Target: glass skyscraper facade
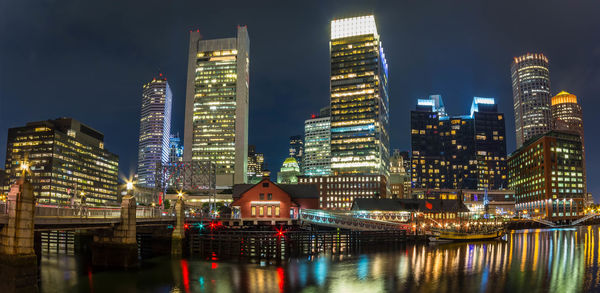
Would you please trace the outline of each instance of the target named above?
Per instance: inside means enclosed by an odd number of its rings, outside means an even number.
[[[305,120],[304,128],[305,130],[305,145],[302,168],[303,175],[308,176],[328,176],[331,172],[331,145],[330,139],[331,135],[330,130],[331,117],[322,111],[323,116],[319,115],[319,116],[314,115],[309,119]]]
[[[504,115],[498,112],[494,98],[474,97],[470,115],[452,116],[442,115],[436,111],[438,107],[432,99],[419,99],[416,110],[411,112],[411,129],[412,163],[411,178],[413,188],[438,189],[498,189],[507,188],[505,125]],[[437,96],[440,102],[442,97]]]
[[[531,54],[529,53],[522,56],[515,57],[511,67],[513,97],[515,116],[515,126],[517,147],[522,146],[526,141],[535,136],[546,133],[552,129],[552,119],[550,103],[550,86],[549,65],[548,58],[544,55],[540,53]]]
[[[172,104],[172,93],[166,78],[160,75],[143,86],[142,96],[140,124],[137,173],[138,177],[138,184],[147,187],[154,187],[156,168],[158,164],[165,164],[169,162],[170,152],[170,128]]]
[[[389,135],[388,131],[389,117],[388,69],[380,37],[377,31],[374,15],[332,20],[331,25],[330,56],[331,60],[330,95],[331,117],[331,170],[334,175],[349,174],[371,174],[388,176],[389,160]]]
[[[184,161],[210,161],[216,164],[217,188],[227,188],[235,184],[247,182],[248,136],[249,72],[249,38],[246,26],[237,26],[237,36],[233,38],[202,40],[199,30],[190,32],[190,40],[186,104],[184,143]]]
[[[104,135],[72,118],[58,118],[60,119],[28,123],[24,126],[9,129],[8,133],[6,161],[5,165],[9,184],[13,184],[21,175],[21,164],[28,163],[30,171],[28,177],[31,181],[38,204],[68,204],[74,199],[85,198],[85,202],[100,205],[117,203],[118,156],[104,149]]]

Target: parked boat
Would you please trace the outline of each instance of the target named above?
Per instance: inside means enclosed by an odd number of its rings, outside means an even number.
[[[475,241],[488,240],[499,239],[505,235],[504,229],[498,229],[491,231],[476,231],[466,232],[458,231],[442,230],[438,230],[437,233],[430,237],[430,241],[436,241],[434,242],[445,241]]]

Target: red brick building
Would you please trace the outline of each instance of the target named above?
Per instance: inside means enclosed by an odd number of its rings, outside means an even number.
[[[267,220],[278,219],[296,219],[301,209],[319,209],[319,192],[316,185],[277,184],[266,178],[256,184],[238,184],[233,187],[233,201],[231,205],[234,212],[234,217],[263,219]]]

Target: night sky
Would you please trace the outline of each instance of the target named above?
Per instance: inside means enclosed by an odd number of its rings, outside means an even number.
[[[7,129],[35,121],[67,116],[75,118],[104,133],[106,148],[120,156],[121,178],[128,177],[135,171],[142,85],[160,72],[166,75],[174,94],[172,132],[183,134],[189,31],[199,29],[205,38],[234,37],[237,25],[247,25],[250,37],[250,110],[249,143],[265,154],[269,170],[277,172],[286,156],[289,136],[303,133],[303,121],[329,102],[329,21],[334,18],[374,13],[389,65],[391,133],[391,148],[410,150],[410,110],[415,108],[416,98],[442,93],[449,114],[467,114],[473,96],[494,97],[507,118],[507,145],[509,152],[515,151],[515,142],[510,65],[513,57],[529,52],[542,52],[549,58],[552,95],[565,90],[577,95],[584,111],[589,190],[600,199],[600,171],[599,132],[600,116],[593,111],[600,106],[600,1],[462,1],[163,1],[16,1],[0,0],[0,163],[5,161]]]

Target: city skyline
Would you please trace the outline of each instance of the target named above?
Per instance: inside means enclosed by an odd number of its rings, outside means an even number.
[[[481,56],[474,56],[479,62],[489,60],[494,66],[487,78],[501,80],[497,84],[485,81],[477,83],[482,80],[475,76],[484,66],[471,65],[468,70],[458,69],[464,74],[458,77],[450,77],[453,62],[444,61],[440,64],[429,64],[438,58],[455,56],[459,60],[467,59],[463,52],[457,54],[457,50],[469,50],[468,46],[453,46],[447,55],[439,55],[432,57],[417,55],[417,60],[407,60],[399,46],[398,39],[392,32],[392,15],[381,8],[374,10],[378,23],[378,28],[385,37],[386,52],[390,61],[390,75],[391,141],[390,149],[410,149],[410,126],[407,117],[409,109],[413,108],[415,99],[431,92],[440,92],[445,97],[449,113],[457,113],[468,105],[467,97],[478,96],[486,96],[495,97],[500,108],[507,116],[507,136],[508,144],[507,149],[509,153],[515,150],[514,125],[508,123],[511,119],[512,97],[510,93],[509,66],[512,58],[528,52],[542,52],[551,60],[552,88],[557,89],[565,88],[579,97],[582,105],[593,105],[588,103],[595,94],[576,77],[594,79],[592,68],[581,70],[582,74],[569,77],[569,65],[578,57],[573,54],[561,54],[557,44],[553,46],[548,44],[532,44],[526,41],[500,53],[492,50],[494,57],[489,59]],[[319,51],[318,64],[314,66],[318,76],[318,89],[300,89],[299,85],[289,79],[300,79],[296,77],[286,77],[288,85],[276,86],[272,78],[264,78],[266,73],[259,73],[251,80],[251,87],[258,87],[258,92],[251,89],[250,126],[249,143],[256,144],[265,154],[265,158],[271,166],[279,166],[287,154],[284,151],[288,136],[295,133],[301,133],[305,117],[326,104],[327,89],[323,90],[328,80],[327,60],[322,57],[327,51],[328,21],[337,17],[338,10],[333,4],[321,14],[310,31],[302,36],[302,41],[308,42]],[[21,112],[18,118],[7,109],[17,107],[23,102],[18,100],[4,100],[7,96],[26,101],[28,90],[18,93],[10,86],[5,87],[9,90],[3,94],[0,106],[1,114],[0,145],[5,146],[7,128],[17,126],[23,122],[48,119],[60,116],[72,116],[93,127],[100,129],[107,137],[108,148],[122,157],[120,169],[124,176],[132,174],[131,160],[135,161],[135,145],[124,139],[131,130],[115,130],[116,124],[101,121],[97,115],[105,117],[110,113],[115,117],[128,115],[134,117],[136,96],[118,94],[121,100],[128,98],[119,111],[109,107],[101,106],[90,109],[80,108],[87,103],[69,105],[69,98],[56,99],[62,107],[39,107],[45,110],[43,114],[35,110],[24,115]],[[200,27],[201,32],[209,38],[222,38],[230,35],[230,31],[238,24],[248,24],[251,28],[255,25],[261,27],[257,22],[239,17],[222,21],[204,22],[199,19],[188,18],[185,27],[177,29],[178,33],[171,36],[177,40],[177,47],[186,47],[185,35],[187,31]],[[173,77],[174,99],[177,108],[174,114],[174,132],[182,129],[183,119],[181,110],[185,93],[185,79],[181,78],[186,69],[178,65],[163,71]],[[163,63],[185,63],[186,52],[182,56],[179,51],[177,56],[163,56],[157,59],[176,60],[168,61],[145,60],[146,63],[151,63],[151,71],[139,70],[145,73],[135,77],[136,82],[129,83],[119,82],[119,88],[128,88],[124,92],[139,90],[140,80],[146,79]],[[287,106],[296,107],[303,103],[310,107],[295,108],[294,113],[286,117],[276,116],[280,119],[284,117],[286,122],[279,125],[273,120],[264,118],[265,114],[276,109],[281,101],[274,98],[284,96],[288,91],[292,93],[285,100]],[[409,81],[400,81],[409,69],[402,65],[416,61],[418,67],[422,65],[427,68],[438,67],[429,75],[418,77],[424,73],[419,71]],[[588,135],[590,139],[587,143],[589,151],[587,164],[589,169],[597,160],[592,148],[588,146],[595,143],[594,138]],[[429,80],[429,85],[413,85],[406,91],[402,86],[403,82],[411,83],[416,80]],[[301,49],[292,49],[288,56],[302,57]],[[127,128],[135,129],[137,124],[115,119],[121,124],[127,124]],[[297,21],[291,26],[305,26],[307,21]],[[258,55],[265,54],[265,44],[261,44]],[[589,49],[584,56],[594,57],[595,51]],[[595,117],[587,116],[587,124],[594,124]],[[598,187],[590,186],[589,190],[597,196]],[[0,149],[0,160],[4,160],[5,148]],[[268,33],[269,29],[257,29],[257,33]],[[462,84],[446,87],[445,84],[453,82]],[[261,126],[267,126],[269,131],[260,131]],[[252,38],[253,45],[263,41]],[[261,132],[277,133],[273,136],[265,135]],[[293,68],[286,68],[283,72],[292,72]],[[287,90],[286,86],[296,89],[296,92]],[[591,177],[595,174],[594,170],[588,170]],[[303,102],[309,95],[311,100],[307,103]],[[65,76],[78,74],[68,71]],[[123,41],[115,38],[115,45]],[[261,92],[271,93],[266,98]],[[410,35],[410,31],[402,30],[404,34]],[[555,90],[549,94],[554,95],[559,92]],[[442,77],[433,77],[435,72]],[[113,39],[107,39],[106,43],[111,43]],[[110,68],[116,74],[120,71]],[[266,90],[271,86],[275,90]],[[49,96],[57,94],[48,92]],[[58,77],[51,77],[51,81]],[[2,74],[7,74],[3,69]],[[440,89],[448,89],[441,92]]]

